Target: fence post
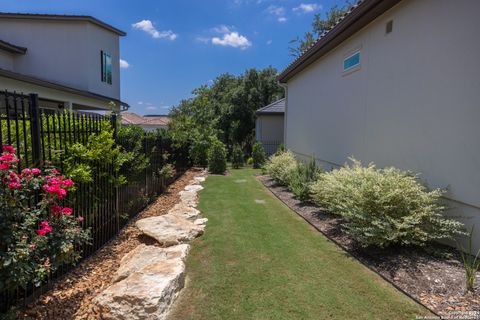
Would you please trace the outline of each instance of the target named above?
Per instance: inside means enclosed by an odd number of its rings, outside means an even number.
[[[117,234],[120,230],[120,217],[119,192],[119,188],[118,183],[115,183],[114,188],[114,210],[115,216],[116,228]],[[112,113],[110,117],[110,122],[113,129],[113,136],[114,142],[117,147],[118,144],[118,136],[117,119],[117,115],[116,113]],[[118,180],[118,172],[114,172],[115,176],[115,180]]]
[[[144,173],[145,171],[145,195],[148,199],[149,194],[148,193],[148,168],[145,168]],[[144,153],[147,158],[151,161],[151,157],[148,157],[147,150],[148,146],[147,145],[147,132],[144,132]],[[151,166],[151,163],[150,164]]]
[[[40,128],[41,124],[40,113],[38,102],[38,94],[29,94],[29,108],[31,128],[32,156],[32,163],[36,166],[41,167],[43,166],[41,154],[41,143]]]

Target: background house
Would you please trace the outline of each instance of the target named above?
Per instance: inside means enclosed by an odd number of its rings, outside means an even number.
[[[277,150],[279,145],[284,142],[284,121],[285,99],[281,99],[256,111],[256,115],[257,115],[255,131],[256,135],[256,140],[261,142],[263,145],[267,156],[274,154]]]
[[[341,21],[279,75],[279,81],[287,86],[286,113],[286,146],[302,158],[315,153],[318,162],[329,168],[343,165],[351,155],[365,163],[372,161],[381,166],[392,166],[421,173],[421,178],[431,187],[447,188],[446,199],[450,209],[447,214],[457,217],[469,227],[477,225],[474,239],[476,247],[480,249],[480,143],[480,79],[478,75],[480,42],[472,39],[478,39],[480,1],[414,0],[392,1],[364,0],[352,9]]]
[[[39,94],[41,106],[45,108],[59,108],[109,110],[111,102],[116,110],[128,108],[127,104],[121,102],[120,92],[119,43],[119,36],[125,36],[124,32],[90,16],[2,13],[0,14],[0,90],[5,90]]]
[[[121,122],[122,126],[133,125],[137,125],[141,127],[146,131],[154,131],[158,129],[167,129],[170,122],[170,117],[166,115],[149,115],[141,116],[135,113],[131,112],[121,112]]]

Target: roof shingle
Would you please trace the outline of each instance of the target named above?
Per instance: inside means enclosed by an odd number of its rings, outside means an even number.
[[[261,108],[256,111],[256,114],[284,114],[285,110],[285,98],[278,100],[266,106]]]

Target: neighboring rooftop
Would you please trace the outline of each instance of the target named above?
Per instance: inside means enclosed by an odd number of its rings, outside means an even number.
[[[0,12],[0,19],[16,19],[45,20],[68,21],[84,21],[89,22],[110,31],[119,35],[120,36],[125,36],[126,33],[106,23],[91,16],[81,15],[68,15],[46,14],[42,14],[20,13],[12,13]]]
[[[283,98],[257,110],[256,112],[257,116],[259,114],[284,114],[285,110],[285,98]]]
[[[167,126],[170,122],[170,117],[165,115],[151,115],[141,116],[135,113],[131,112],[121,112],[121,123],[124,125],[136,125],[159,126]]]
[[[308,48],[279,74],[277,78],[281,83],[285,83],[295,75],[304,69],[312,63],[333,49],[369,23],[401,1],[402,0],[359,0],[356,4],[352,6],[348,12],[341,18],[337,22],[331,29],[325,32]]]

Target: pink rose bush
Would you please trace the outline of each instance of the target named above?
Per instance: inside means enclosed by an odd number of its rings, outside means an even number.
[[[65,178],[55,169],[25,168],[19,173],[16,166],[19,161],[14,148],[10,146],[3,146],[0,158],[0,290],[23,286],[31,282],[38,285],[51,273],[63,264],[75,263],[80,257],[79,247],[89,242],[89,232],[82,228],[83,218],[71,208],[65,205],[67,195],[75,189],[75,184],[71,179]]]

